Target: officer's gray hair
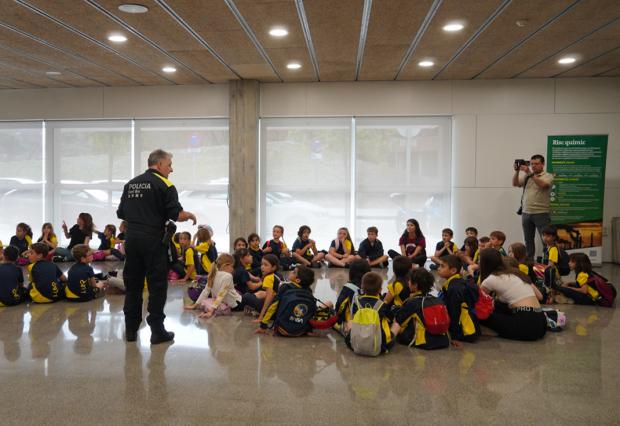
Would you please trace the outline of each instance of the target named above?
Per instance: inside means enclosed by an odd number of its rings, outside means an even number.
[[[172,154],[161,149],[157,149],[149,154],[148,161],[148,167],[156,166],[159,162],[168,158],[172,158],[173,156]]]

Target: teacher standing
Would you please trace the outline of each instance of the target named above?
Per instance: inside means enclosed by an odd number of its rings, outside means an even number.
[[[125,244],[126,259],[123,274],[126,291],[124,308],[127,342],[137,341],[137,332],[142,321],[143,291],[145,279],[149,288],[147,324],[151,327],[151,345],[174,340],[174,333],[166,330],[164,326],[164,308],[167,296],[167,241],[164,241],[165,225],[168,220],[183,222],[189,220],[196,224],[195,214],[184,211],[178,200],[177,190],[168,178],[172,171],[172,154],[159,149],[152,152],[148,158],[148,169],[142,174],[129,181],[125,186],[117,212],[118,218],[127,221]]]
[[[532,155],[529,166],[515,164],[512,182],[513,186],[518,187],[523,187],[521,211],[523,233],[528,257],[533,259],[535,254],[535,234],[537,229],[542,238],[542,230],[551,225],[550,208],[550,194],[554,179],[553,175],[545,171],[545,158],[541,155]]]

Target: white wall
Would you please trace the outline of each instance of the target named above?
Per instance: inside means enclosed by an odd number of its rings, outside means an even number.
[[[546,154],[547,136],[555,134],[609,134],[608,156],[605,189],[605,211],[604,224],[609,234],[611,217],[620,215],[620,169],[615,165],[620,159],[620,78],[602,78],[598,79],[567,79],[395,82],[265,84],[261,86],[261,116],[388,115],[453,115],[453,226],[460,240],[465,226],[477,226],[483,236],[496,228],[507,233],[508,242],[523,241],[519,217],[514,213],[519,206],[520,190],[511,187],[512,163],[515,158],[527,158],[536,153]],[[604,261],[611,261],[611,245],[609,237],[604,237]]]
[[[514,214],[519,204],[520,191],[510,187],[513,159],[527,157],[535,153],[545,154],[547,134],[609,134],[609,141],[605,193],[605,212],[604,225],[610,232],[610,218],[620,215],[620,169],[615,165],[620,158],[620,78],[600,78],[596,79],[557,79],[403,82],[261,84],[261,117],[310,116],[453,115],[453,227],[460,238],[465,227],[474,224],[484,235],[495,229],[505,230],[509,242],[522,240],[519,218]],[[0,120],[150,117],[228,117],[228,85],[218,85],[159,87],[134,87],[75,89],[0,90]],[[611,242],[607,236],[604,240],[604,260],[611,259]]]

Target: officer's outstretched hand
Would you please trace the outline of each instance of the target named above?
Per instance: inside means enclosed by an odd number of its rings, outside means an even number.
[[[191,220],[193,225],[196,225],[197,221],[196,217],[193,213],[186,211],[181,211],[179,214],[177,221],[180,222],[184,222],[190,220]]]

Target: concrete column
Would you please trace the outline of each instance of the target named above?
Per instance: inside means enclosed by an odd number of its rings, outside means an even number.
[[[246,237],[250,232],[257,232],[257,185],[259,117],[259,83],[255,80],[238,80],[229,82],[229,136],[230,140],[229,169],[229,182],[230,186],[229,195],[230,221],[229,225],[231,252],[233,240],[240,236]]]

